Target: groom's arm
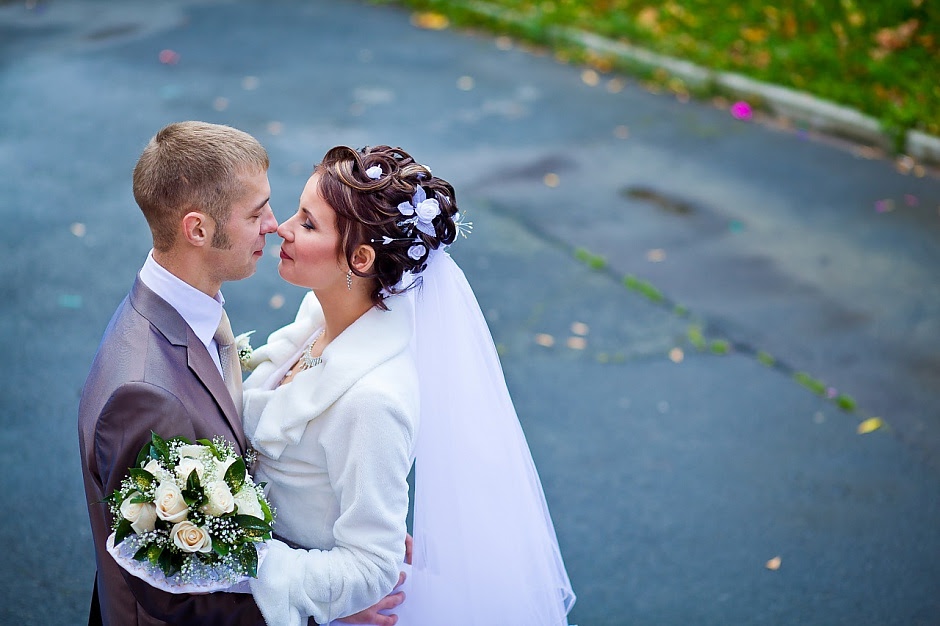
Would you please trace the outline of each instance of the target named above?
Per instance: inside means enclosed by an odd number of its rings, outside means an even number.
[[[169,437],[180,435],[194,438],[192,421],[185,407],[175,395],[159,387],[145,383],[136,382],[123,385],[113,394],[101,412],[95,435],[95,451],[100,475],[106,496],[120,487],[121,482],[135,464],[137,456],[142,446],[151,439],[151,431]],[[121,573],[139,605],[151,616],[172,624],[254,626],[265,623],[251,596],[247,594],[220,593],[197,595],[173,594],[154,588],[121,568]]]

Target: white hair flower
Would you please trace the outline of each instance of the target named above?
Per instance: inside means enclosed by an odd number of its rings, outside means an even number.
[[[426,252],[427,248],[422,244],[419,243],[411,246],[408,251],[408,256],[412,259],[416,261],[420,260]]]
[[[380,165],[373,165],[367,169],[365,173],[371,179],[376,180],[381,178],[384,173]]]

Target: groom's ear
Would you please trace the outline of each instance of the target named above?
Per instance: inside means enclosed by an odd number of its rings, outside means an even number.
[[[192,245],[197,246],[202,246],[207,245],[211,241],[215,224],[208,216],[203,213],[197,211],[193,211],[186,214],[182,219],[181,223],[182,233],[185,240]]]
[[[353,269],[362,274],[368,274],[371,270],[374,263],[376,254],[374,249],[370,246],[365,244],[360,244],[353,253],[351,260],[351,265]]]

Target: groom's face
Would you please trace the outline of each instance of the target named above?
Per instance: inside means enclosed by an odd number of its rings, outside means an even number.
[[[239,177],[244,193],[233,203],[228,220],[224,227],[224,240],[226,244],[220,247],[213,247],[215,258],[213,264],[220,273],[221,282],[240,280],[252,275],[256,269],[257,263],[263,255],[265,243],[265,235],[275,232],[278,225],[270,205],[270,187],[266,170],[250,174],[246,172]]]

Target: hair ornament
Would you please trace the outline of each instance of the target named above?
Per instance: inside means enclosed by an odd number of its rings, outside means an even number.
[[[420,261],[427,251],[427,249],[425,245],[421,243],[416,243],[410,247],[407,253],[409,257],[415,261]]]
[[[453,218],[453,222],[456,228],[457,235],[467,238],[470,233],[472,233],[473,227],[473,222],[467,221],[464,220],[464,216],[459,212],[454,214]]]
[[[374,165],[365,170],[365,172],[368,177],[373,180],[377,180],[381,178],[384,173],[380,165]]]
[[[411,202],[403,202],[398,205],[399,212],[408,218],[398,223],[399,226],[404,228],[410,224],[426,235],[433,236],[437,235],[432,221],[442,212],[438,200],[434,198],[429,199],[423,187],[418,185]]]

